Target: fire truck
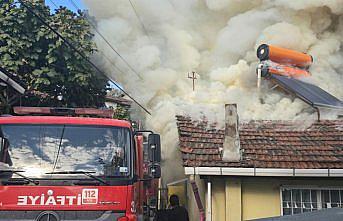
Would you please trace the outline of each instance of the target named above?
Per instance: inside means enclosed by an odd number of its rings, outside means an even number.
[[[0,221],[65,221],[69,220],[106,221],[114,221],[149,220],[153,209],[157,207],[158,181],[161,175],[160,163],[161,159],[161,153],[160,136],[152,131],[141,131],[133,129],[132,124],[128,121],[107,118],[112,116],[113,111],[84,108],[52,108],[16,107],[13,112],[22,116],[0,116]]]

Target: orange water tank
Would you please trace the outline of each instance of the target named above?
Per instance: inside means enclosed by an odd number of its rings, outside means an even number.
[[[273,63],[274,64],[270,66],[268,65],[263,65],[261,68],[261,76],[263,77],[267,77],[274,74],[275,75],[280,75],[289,77],[294,78],[299,78],[308,77],[312,75],[306,70],[279,64]]]
[[[302,68],[309,68],[309,67],[313,62],[313,58],[312,56],[305,53],[300,52],[275,46],[271,45],[263,44],[258,47],[257,52],[257,56],[260,60],[261,61],[270,60],[277,63],[281,64],[285,64]]]

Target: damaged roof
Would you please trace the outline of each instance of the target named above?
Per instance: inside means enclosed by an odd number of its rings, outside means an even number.
[[[263,168],[288,168],[311,169],[343,169],[343,120],[324,120],[319,122],[315,122],[305,127],[303,123],[286,121],[254,121],[239,124],[239,133],[241,153],[241,161],[232,162],[223,160],[222,155],[224,136],[224,130],[216,128],[216,124],[210,124],[205,120],[193,120],[189,117],[185,116],[176,116],[179,135],[179,145],[185,167],[232,167]]]

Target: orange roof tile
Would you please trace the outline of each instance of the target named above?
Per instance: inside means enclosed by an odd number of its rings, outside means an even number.
[[[310,169],[333,168],[343,168],[343,120],[326,120],[314,123],[305,129],[299,127],[298,123],[287,121],[254,121],[239,124],[239,132],[242,158],[239,162],[233,162],[222,160],[222,153],[224,137],[224,131],[221,129],[216,129],[213,124],[210,126],[206,120],[194,121],[189,117],[181,116],[176,116],[179,135],[179,145],[182,156],[184,166],[199,166],[238,167],[271,168],[289,168]]]

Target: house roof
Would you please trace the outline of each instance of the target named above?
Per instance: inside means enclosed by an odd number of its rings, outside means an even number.
[[[106,102],[111,102],[125,106],[130,106],[132,105],[132,101],[125,98],[112,96],[107,95],[105,98],[106,98]]]
[[[287,168],[310,169],[343,169],[343,120],[325,120],[314,123],[305,128],[301,128],[300,122],[280,121],[253,121],[246,123],[240,123],[239,128],[239,132],[241,152],[241,160],[237,162],[232,162],[223,160],[222,153],[224,138],[224,130],[216,128],[216,124],[210,124],[205,120],[193,120],[189,117],[185,116],[176,116],[179,135],[179,145],[185,167],[222,167],[267,168]]]

